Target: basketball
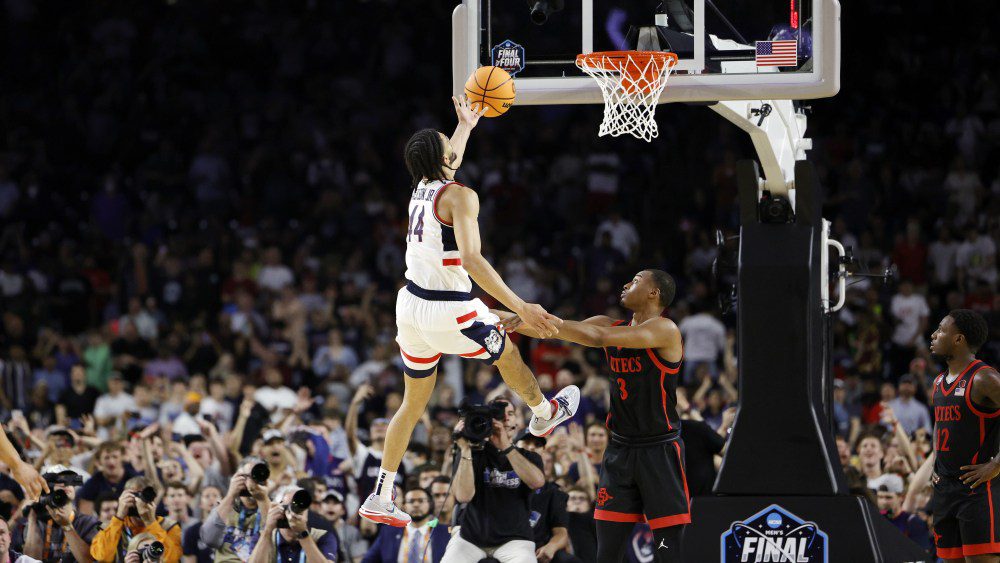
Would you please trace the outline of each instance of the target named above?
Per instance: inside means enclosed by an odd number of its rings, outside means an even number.
[[[484,66],[477,69],[468,79],[465,86],[465,93],[469,100],[473,109],[479,111],[484,103],[487,107],[484,117],[496,117],[503,114],[513,105],[515,98],[515,91],[514,80],[507,71],[495,66]]]

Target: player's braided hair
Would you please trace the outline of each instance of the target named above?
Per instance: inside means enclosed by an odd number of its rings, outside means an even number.
[[[975,353],[987,340],[989,331],[987,323],[983,317],[977,312],[967,309],[957,309],[949,312],[949,315],[953,320],[959,333],[964,336],[971,352]]]
[[[667,308],[672,302],[676,293],[676,284],[673,278],[667,272],[660,270],[646,270],[652,275],[653,281],[656,286],[660,291],[660,305]]]
[[[446,180],[442,168],[444,153],[439,131],[428,128],[417,131],[412,135],[405,145],[404,154],[405,163],[412,178],[411,188],[415,188],[424,177],[430,180]]]

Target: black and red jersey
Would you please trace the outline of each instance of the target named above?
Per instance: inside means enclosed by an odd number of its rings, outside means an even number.
[[[935,380],[931,394],[934,411],[934,433],[936,457],[935,472],[942,477],[956,478],[965,472],[959,468],[969,465],[983,463],[996,456],[1000,447],[1000,409],[988,409],[975,403],[971,398],[973,382],[978,373],[985,369],[989,369],[989,365],[974,359],[956,379],[949,384],[946,379],[947,372],[940,374]]]
[[[678,431],[680,427],[676,406],[676,392],[681,362],[670,362],[660,357],[654,349],[607,347],[604,349],[608,365],[608,373],[611,384],[611,407],[607,422],[608,428],[620,436],[632,438],[642,438],[659,436]],[[623,325],[625,321],[617,321],[613,326]]]

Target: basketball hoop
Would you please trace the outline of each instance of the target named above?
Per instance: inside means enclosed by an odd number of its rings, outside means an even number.
[[[608,51],[577,55],[576,66],[595,79],[600,87],[605,101],[604,118],[599,130],[599,136],[630,134],[639,139],[650,141],[658,135],[658,129],[654,117],[657,103],[678,58],[674,53],[654,51]]]

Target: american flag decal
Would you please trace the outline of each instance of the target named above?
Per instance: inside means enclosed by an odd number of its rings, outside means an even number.
[[[755,41],[755,59],[757,67],[778,66],[795,66],[798,64],[797,57],[797,40],[779,40],[777,41]]]

